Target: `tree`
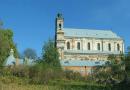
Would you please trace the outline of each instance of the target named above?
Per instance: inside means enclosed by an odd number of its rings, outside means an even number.
[[[16,46],[16,45],[13,40],[13,33],[10,29],[6,29],[0,28],[0,66],[2,66],[4,61],[9,55],[10,49],[13,49],[14,51],[15,58],[16,57],[18,57],[18,52]]]
[[[113,54],[110,54],[108,57],[108,59],[109,61],[105,63],[107,64],[101,67],[96,67],[94,72],[96,73],[94,75],[96,79],[98,79],[99,82],[113,84],[117,83],[124,80],[125,76],[125,66],[123,62],[124,58],[124,56],[125,55],[121,54],[119,56],[121,60],[120,63],[118,63],[116,62],[117,56]],[[109,62],[110,60],[110,64]]]
[[[112,61],[110,62],[114,64],[116,60],[116,56],[114,54],[110,54],[108,57],[108,60]]]
[[[127,51],[125,59],[126,70],[129,74],[130,76],[130,45],[127,49]]]
[[[129,59],[130,61],[130,46],[128,46],[126,55],[126,59]]]
[[[57,48],[56,48],[53,40],[48,40],[50,41],[46,42],[45,43],[42,50],[42,57],[45,62],[50,65],[56,67],[60,67],[59,53],[58,52]]]
[[[2,28],[3,24],[3,23],[0,19],[0,30]]]
[[[45,43],[42,49],[42,59],[39,60],[39,62],[37,62],[34,66],[30,68],[29,76],[32,81],[31,82],[31,83],[35,82],[36,83],[42,84],[42,83],[46,84],[50,81],[55,79],[59,79],[63,77],[63,75],[64,75],[60,66],[59,54],[57,48],[56,48],[53,40],[50,40],[46,42]]]
[[[23,56],[30,59],[36,59],[37,57],[36,51],[34,49],[28,48],[23,52]]]

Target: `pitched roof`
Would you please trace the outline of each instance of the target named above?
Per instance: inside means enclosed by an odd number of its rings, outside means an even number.
[[[92,60],[94,61],[86,60],[61,60],[60,62],[62,67],[63,66],[92,66],[90,67],[95,66],[100,66],[105,65],[106,61],[100,60],[96,61]]]
[[[120,37],[116,34],[110,30],[100,30],[86,29],[79,29],[67,28],[63,28],[65,35],[65,36],[74,37],[85,37],[98,38],[112,38],[121,39],[121,37]]]

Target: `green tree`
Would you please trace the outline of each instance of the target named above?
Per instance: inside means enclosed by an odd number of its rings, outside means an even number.
[[[0,30],[2,28],[3,24],[3,23],[0,19]]]
[[[126,70],[129,76],[130,76],[130,45],[127,49],[127,51],[125,59]]]
[[[114,54],[110,54],[108,57],[108,60],[110,60],[112,64],[117,63],[115,62],[116,60],[116,56]]]
[[[13,40],[13,33],[10,29],[6,29],[0,28],[0,65],[1,67],[4,61],[8,56],[10,51],[10,49],[14,49],[15,55],[15,57],[18,57],[18,52],[16,46],[16,45]]]
[[[125,66],[123,62],[124,58],[124,55],[122,54],[121,53],[118,57],[122,58],[121,59],[120,63],[117,63],[116,60],[117,56],[112,54],[111,53],[108,57],[108,59],[110,62],[111,63],[107,62],[105,66],[104,64],[104,66],[95,68],[95,78],[98,79],[100,80],[98,81],[103,81],[103,83],[106,82],[104,83],[110,82],[108,83],[112,84],[112,82],[116,82],[114,83],[124,80],[125,76]]]
[[[23,56],[30,59],[36,59],[37,57],[36,51],[34,49],[28,48],[23,52]]]
[[[48,40],[50,41],[46,42],[45,43],[42,50],[42,57],[45,62],[50,65],[56,67],[60,67],[59,53],[58,52],[57,48],[56,48],[53,40]]]

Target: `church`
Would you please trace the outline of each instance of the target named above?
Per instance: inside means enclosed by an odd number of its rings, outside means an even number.
[[[56,48],[57,48],[60,55],[59,57],[62,67],[66,70],[70,70],[82,73],[88,72],[91,73],[93,67],[98,66],[104,65],[108,60],[107,60],[109,55],[113,54],[117,56],[124,53],[124,42],[123,38],[122,38],[115,33],[110,30],[101,30],[85,29],[69,28],[65,28],[64,25],[64,19],[62,15],[63,14],[57,14],[56,20],[55,23],[55,42]]]

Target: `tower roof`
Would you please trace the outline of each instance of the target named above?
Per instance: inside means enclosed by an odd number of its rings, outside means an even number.
[[[57,15],[57,19],[63,19],[63,17],[61,13],[58,13]]]

